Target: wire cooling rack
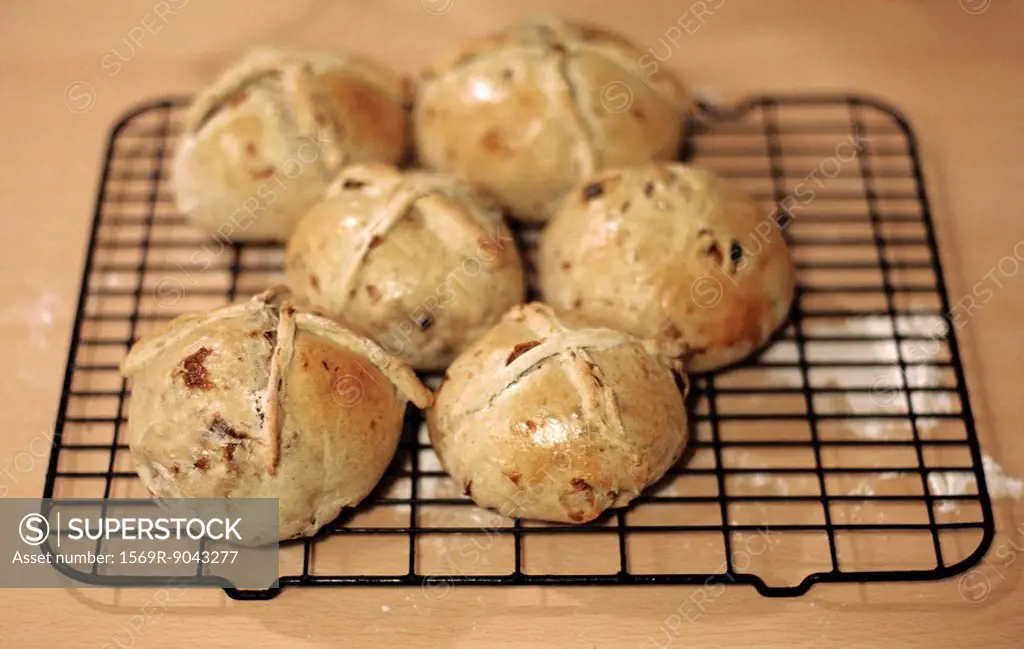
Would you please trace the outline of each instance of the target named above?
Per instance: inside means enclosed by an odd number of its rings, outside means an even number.
[[[945,288],[913,134],[900,114],[876,101],[856,96],[764,96],[723,111],[704,105],[681,155],[741,183],[785,229],[799,269],[799,291],[790,324],[764,354],[728,371],[695,380],[692,448],[683,462],[631,506],[580,527],[510,520],[474,506],[440,468],[418,414],[410,411],[400,451],[375,495],[360,507],[344,514],[315,539],[282,546],[280,585],[423,585],[425,598],[441,600],[458,584],[751,584],[765,596],[800,596],[816,582],[939,580],[965,570],[982,558],[994,535],[992,514]],[[166,179],[185,100],[153,102],[125,116],[112,132],[100,186],[44,494],[54,498],[126,498],[147,496],[131,465],[124,432],[128,395],[117,366],[134,340],[180,313],[212,308],[256,293],[280,278],[283,253],[276,245],[226,246],[195,231],[175,210]],[[233,598],[264,599],[279,593],[227,590]],[[529,258],[538,232],[518,233]]]

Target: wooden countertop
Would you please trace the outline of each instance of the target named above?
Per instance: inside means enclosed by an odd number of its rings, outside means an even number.
[[[110,126],[129,106],[161,94],[193,92],[243,49],[262,43],[360,52],[410,72],[429,55],[470,33],[482,32],[544,8],[605,24],[650,47],[689,9],[688,3],[653,0],[414,0],[257,2],[131,1],[92,3],[28,0],[6,3],[0,27],[0,65],[5,85],[0,140],[4,144],[0,198],[6,233],[0,240],[0,343],[6,368],[0,380],[5,426],[0,448],[0,484],[9,496],[39,496],[46,462],[14,459],[51,428],[59,393],[103,148]],[[1024,236],[1024,185],[1020,181],[1024,109],[1024,5],[1010,0],[865,0],[854,4],[728,0],[680,41],[668,64],[713,100],[730,101],[761,90],[861,90],[887,99],[908,114],[922,142],[924,164],[952,301],[969,292]],[[217,591],[30,590],[4,593],[0,606],[5,647],[161,647],[492,646],[613,647],[669,642],[660,629],[695,590],[687,587],[599,588],[464,588],[441,603],[424,599],[416,589],[291,589],[269,603],[234,603]],[[1024,626],[1021,591],[1024,502],[996,502],[998,537],[982,567],[992,591],[966,602],[956,579],[925,584],[820,585],[798,599],[766,600],[749,587],[728,587],[671,635],[674,646],[725,647],[1019,646]],[[1020,398],[1024,277],[1015,276],[960,330],[963,354],[983,448],[1012,475],[1024,475],[1024,445],[1018,443],[1024,400]],[[115,72],[101,63],[113,47],[126,54],[135,36],[134,55]]]

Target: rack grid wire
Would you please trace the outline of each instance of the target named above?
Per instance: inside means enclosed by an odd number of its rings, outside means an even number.
[[[282,545],[280,586],[337,585],[422,586],[428,599],[444,599],[455,585],[555,585],[750,584],[765,596],[800,596],[817,582],[928,581],[956,575],[978,562],[993,541],[993,519],[914,136],[905,118],[880,101],[856,95],[754,97],[727,110],[702,105],[679,156],[713,169],[743,186],[783,230],[797,262],[799,285],[790,323],[762,354],[732,369],[693,380],[691,442],[683,460],[632,505],[580,527],[508,519],[476,507],[440,468],[418,413],[410,410],[398,453],[381,485],[365,504],[344,513],[316,538]],[[228,245],[195,231],[176,210],[166,180],[186,98],[152,102],[128,114],[113,128],[100,183],[44,495],[53,498],[135,498],[148,496],[130,465],[124,426],[129,393],[117,366],[135,339],[182,313],[212,308],[253,295],[281,278],[282,248],[274,245]],[[538,230],[519,229],[518,238],[530,268]],[[279,588],[261,591],[226,590],[235,599],[267,599],[279,593]]]

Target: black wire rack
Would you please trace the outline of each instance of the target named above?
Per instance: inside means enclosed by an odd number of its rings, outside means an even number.
[[[444,599],[457,584],[522,585],[750,584],[765,596],[798,596],[818,582],[919,581],[950,577],[977,563],[992,543],[993,519],[914,136],[901,114],[878,101],[860,96],[762,96],[723,111],[707,105],[691,125],[682,157],[718,171],[746,188],[783,227],[799,268],[799,289],[790,324],[763,354],[727,371],[695,379],[692,447],[685,460],[631,506],[579,527],[507,519],[474,506],[440,468],[417,412],[410,411],[401,447],[385,479],[367,503],[344,514],[314,539],[286,544],[281,551],[281,586],[367,585],[422,586],[427,599]],[[212,308],[253,294],[280,279],[283,254],[279,245],[226,246],[193,230],[175,209],[166,180],[185,99],[151,102],[127,115],[113,128],[101,178],[44,494],[47,498],[127,498],[147,496],[130,463],[124,429],[128,393],[117,366],[134,339],[181,313]],[[236,599],[267,599],[280,592],[227,590]],[[529,259],[538,232],[526,229],[518,234]]]

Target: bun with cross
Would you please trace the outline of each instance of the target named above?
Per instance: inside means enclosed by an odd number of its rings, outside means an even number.
[[[352,326],[419,370],[443,370],[468,343],[480,337],[511,306],[525,300],[525,282],[521,260],[498,206],[484,191],[454,176],[422,172],[404,173],[388,165],[368,164],[346,167],[335,180],[324,199],[301,222],[287,247],[286,280],[295,294]]]
[[[203,313],[182,316],[136,343],[121,365],[122,374],[133,382],[128,415],[128,438],[131,456],[142,482],[155,496],[165,498],[279,498],[279,539],[309,536],[336,518],[343,507],[356,505],[368,495],[381,478],[396,449],[408,400],[421,408],[431,405],[432,395],[406,364],[389,356],[374,343],[351,332],[321,314],[293,306],[277,287],[242,303]]]
[[[485,336],[472,345],[448,368],[428,417],[430,439],[443,467],[478,505],[495,509],[508,516],[578,524],[593,520],[609,508],[623,507],[662,476],[681,457],[688,437],[684,395],[676,380],[685,381],[673,356],[664,354],[657,344],[610,329],[597,327],[572,314],[561,314],[545,304],[533,303],[513,307]]]
[[[266,47],[256,50],[221,75],[213,84],[198,95],[186,113],[181,140],[173,162],[171,181],[181,212],[226,243],[287,238],[302,215],[319,200],[337,171],[345,164],[366,161],[397,162],[406,151],[408,140],[405,108],[408,92],[400,78],[362,59]]]
[[[737,188],[713,172],[679,164],[653,164],[648,166],[607,171],[577,186],[568,195],[541,237],[538,259],[538,278],[543,299],[557,307],[574,310],[594,321],[645,338],[657,339],[676,346],[689,372],[707,372],[734,363],[765,344],[786,319],[795,293],[795,267],[779,228],[786,226]]]
[[[686,119],[694,105],[688,92],[664,67],[660,66],[633,44],[606,31],[552,17],[541,17],[471,40],[434,62],[422,74],[413,111],[413,128],[419,160],[426,167],[460,174],[494,192],[519,220],[544,223],[564,193],[579,180],[607,168],[676,159]]]

